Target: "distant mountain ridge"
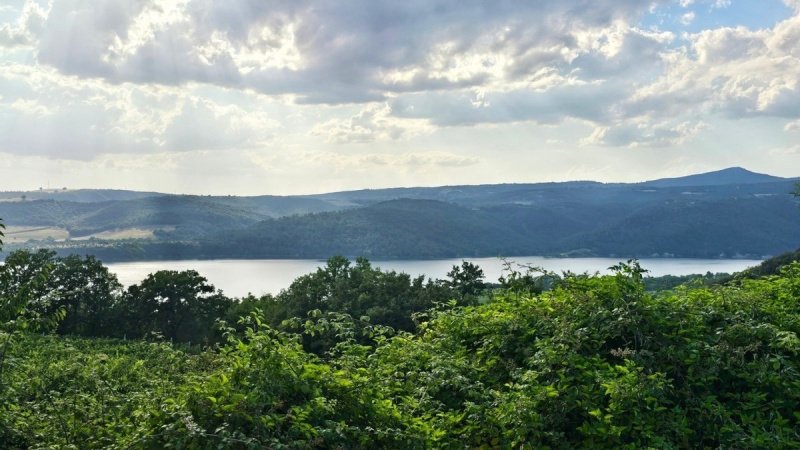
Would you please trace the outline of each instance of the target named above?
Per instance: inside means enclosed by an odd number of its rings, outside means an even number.
[[[602,183],[587,181],[552,183],[479,185],[360,190],[297,196],[197,196],[105,190],[61,191],[21,197],[19,193],[0,194],[0,216],[9,227],[6,240],[13,246],[50,246],[64,252],[90,252],[110,260],[184,258],[325,258],[334,254],[380,258],[422,258],[512,255],[743,257],[758,257],[777,254],[800,247],[800,209],[791,193],[796,180],[755,173],[738,167],[708,173],[636,183]]]
[[[770,175],[753,172],[740,167],[733,167],[716,171],[674,178],[667,178],[644,182],[644,185],[656,187],[675,187],[698,186],[715,186],[741,184],[753,184],[762,183],[779,182],[789,180],[785,178]]]

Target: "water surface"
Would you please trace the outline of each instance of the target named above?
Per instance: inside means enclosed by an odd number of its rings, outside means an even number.
[[[326,263],[321,260],[302,260],[269,259],[265,260],[203,260],[151,261],[108,264],[109,269],[118,276],[121,282],[127,286],[140,282],[149,274],[159,270],[196,270],[229,296],[240,297],[250,293],[257,295],[268,293],[275,294],[288,287],[295,278],[312,272]],[[726,259],[681,259],[662,258],[640,260],[641,265],[653,276],[699,274],[722,272],[734,272],[759,264],[760,260]],[[550,258],[531,256],[508,258],[518,264],[524,264],[543,268],[550,271],[591,272],[608,273],[608,267],[620,263],[618,258]],[[408,273],[413,276],[424,275],[430,278],[444,278],[453,265],[460,265],[463,259],[372,261],[373,265],[382,269]],[[503,263],[499,258],[465,258],[484,269],[487,281],[495,282],[502,273]]]

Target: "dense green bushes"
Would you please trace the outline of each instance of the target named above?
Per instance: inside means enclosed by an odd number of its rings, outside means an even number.
[[[500,296],[488,305],[438,313],[419,337],[396,339],[377,349],[370,363],[403,413],[424,412],[425,422],[442,434],[436,445],[457,446],[463,441],[474,447],[493,442],[501,449],[528,444],[532,447],[675,448],[691,447],[794,448],[800,444],[797,412],[800,408],[800,377],[797,353],[800,349],[800,264],[787,268],[781,277],[749,282],[741,286],[718,288],[685,288],[655,296],[645,293],[635,269],[613,277],[571,278],[560,288],[535,298],[518,299]]]
[[[191,356],[166,344],[28,335],[17,342],[7,357],[8,370],[1,376],[4,387],[0,409],[0,439],[3,448],[113,448],[138,447],[137,442],[160,430],[155,428],[189,378],[200,376],[216,363],[216,357],[210,353]]]
[[[380,294],[381,276],[356,281],[354,267],[341,263],[338,282],[340,296],[317,296],[298,290],[299,298],[320,300],[297,310],[296,333],[271,328],[270,304],[252,299],[241,322],[220,328],[226,341],[218,347],[190,352],[167,344],[21,335],[8,351],[7,368],[1,375],[0,437],[7,448],[541,448],[800,448],[800,262],[784,267],[778,275],[721,286],[690,285],[655,294],[646,291],[638,264],[620,265],[613,276],[574,275],[553,281],[550,291],[502,289],[481,305],[438,302],[421,314],[410,308],[417,325],[413,332],[400,331],[345,314],[360,303],[344,301],[353,292],[363,292],[353,300]],[[329,339],[317,354],[307,352],[308,338],[322,335]]]

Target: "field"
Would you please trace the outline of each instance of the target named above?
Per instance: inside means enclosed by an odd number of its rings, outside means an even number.
[[[12,244],[24,243],[33,240],[45,240],[52,239],[57,241],[64,240],[69,238],[69,233],[65,228],[48,227],[9,226],[5,231],[5,243]]]
[[[154,233],[154,229],[142,228],[128,228],[130,229],[110,230],[100,232],[87,236],[83,236],[73,239],[76,240],[87,240],[93,238],[104,240],[144,239],[151,239],[155,238]]]
[[[89,240],[93,238],[97,239],[110,241],[132,239],[155,239],[154,228],[134,228],[111,230],[103,231],[86,236],[76,237],[71,237],[69,231],[63,228],[53,227],[15,226],[8,226],[5,232],[5,242],[9,244],[22,244],[31,241],[42,241],[46,240],[63,241],[70,239],[77,241]],[[171,227],[166,227],[166,231],[170,231]]]

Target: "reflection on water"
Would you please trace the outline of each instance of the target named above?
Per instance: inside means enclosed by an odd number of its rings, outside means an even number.
[[[139,282],[151,273],[160,270],[196,270],[218,288],[223,290],[227,295],[239,297],[252,293],[257,296],[266,293],[276,293],[288,287],[295,278],[314,271],[326,262],[319,260],[208,260],[154,261],[107,264],[111,271],[116,273],[122,283],[127,286]],[[761,262],[757,260],[727,259],[663,259],[641,259],[640,263],[652,276],[699,274],[722,272],[736,272]],[[620,261],[613,258],[547,258],[546,257],[508,257],[509,261],[543,268],[550,271],[591,272],[607,273],[609,267]],[[373,261],[373,265],[382,269],[408,273],[413,276],[422,275],[432,278],[444,278],[453,265],[461,264],[462,259],[446,259],[442,260],[413,260]],[[481,267],[486,275],[486,280],[495,282],[501,274],[504,265],[499,258],[465,258]]]

